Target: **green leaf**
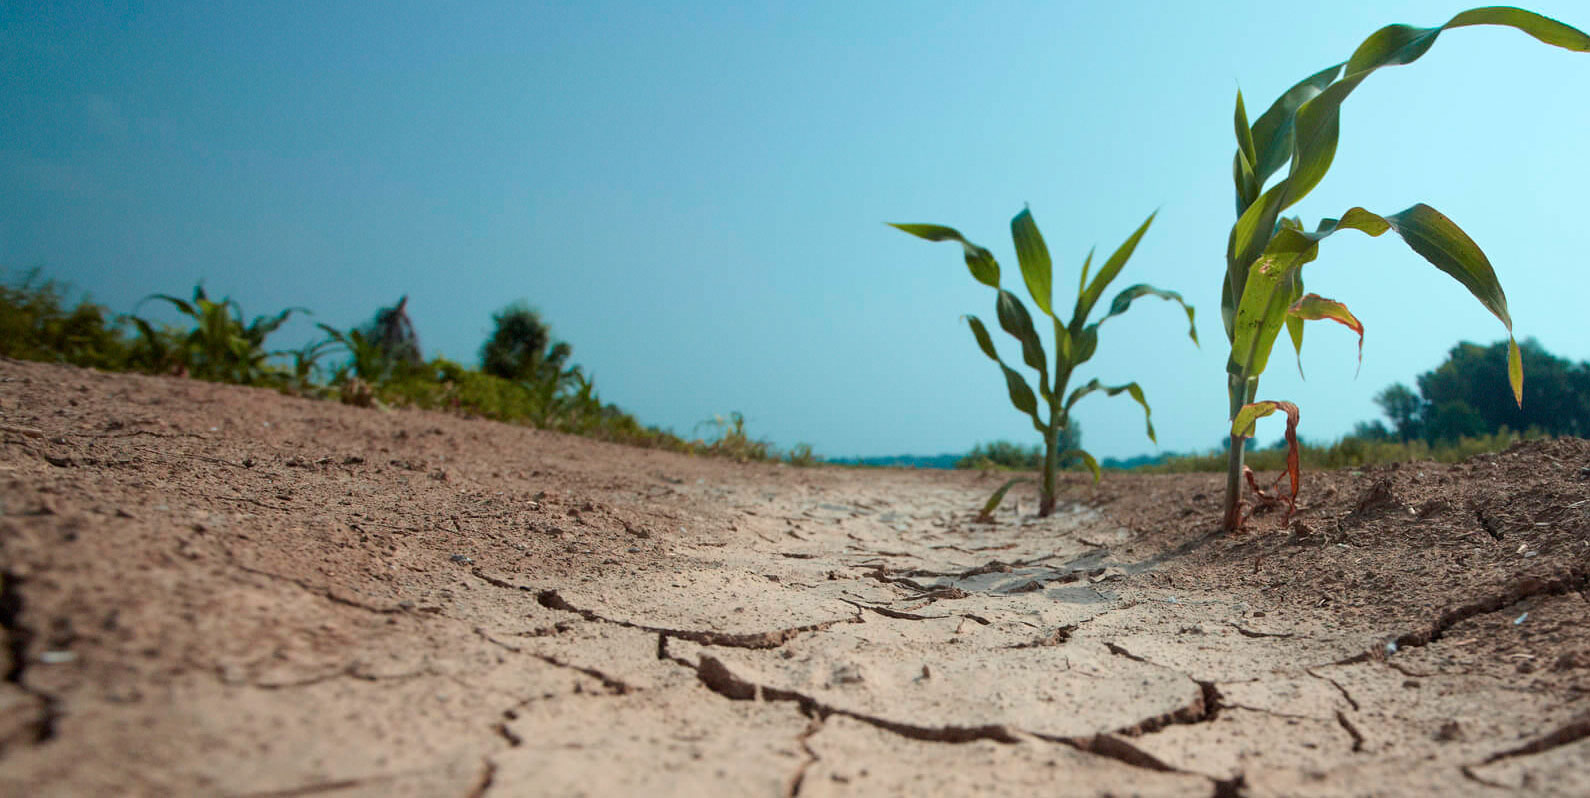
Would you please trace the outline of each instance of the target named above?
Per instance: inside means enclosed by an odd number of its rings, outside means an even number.
[[[1008,491],[1016,485],[1034,481],[1029,477],[1019,477],[1007,481],[994,492],[979,512],[977,520],[986,523],[992,523],[994,512],[1002,502]]]
[[[1481,249],[1466,233],[1447,217],[1427,205],[1420,204],[1386,218],[1412,249],[1432,264],[1464,285],[1476,299],[1503,323],[1508,332],[1510,343],[1508,361],[1509,382],[1517,405],[1522,406],[1523,377],[1521,361],[1512,332],[1512,323],[1503,290],[1493,268]]]
[[[1335,81],[1344,64],[1337,64],[1309,76],[1283,93],[1252,125],[1252,135],[1257,155],[1254,171],[1257,180],[1261,185],[1290,160],[1292,151],[1291,137],[1295,115],[1298,107],[1318,94]]]
[[[968,241],[958,232],[952,228],[929,224],[902,224],[888,223],[893,227],[921,238],[931,241],[953,240],[963,245],[965,261],[973,277],[980,282],[991,287],[999,288],[1000,271],[997,262],[989,251]]]
[[[1238,143],[1238,154],[1242,156],[1243,162],[1251,166],[1257,163],[1257,155],[1251,128],[1250,128],[1242,94],[1239,88],[1236,96],[1235,117],[1234,121],[1236,138]]]
[[[201,314],[195,309],[193,305],[186,301],[170,295],[160,294],[152,294],[143,298],[138,304],[140,305],[145,301],[152,299],[157,299],[170,303],[178,310],[185,315],[196,320],[201,319]],[[204,301],[201,294],[198,301]]]
[[[1086,384],[1076,389],[1068,396],[1064,406],[1064,411],[1068,414],[1073,406],[1082,398],[1096,391],[1103,391],[1110,396],[1115,396],[1124,392],[1129,394],[1144,410],[1147,429],[1147,435],[1151,441],[1158,443],[1151,419],[1151,410],[1139,385],[1135,382],[1128,383],[1117,386],[1106,386],[1097,379],[1093,379]]]
[[[1094,483],[1098,484],[1102,475],[1101,469],[1096,459],[1087,451],[1080,449],[1069,449],[1059,453],[1058,459],[1062,461],[1075,457],[1082,460],[1092,473],[1094,479]]]
[[[1098,340],[1097,325],[1090,325],[1082,330],[1075,338],[1073,349],[1072,358],[1070,362],[1073,367],[1081,365],[1091,359],[1096,352]]]
[[[1084,322],[1105,289],[1116,277],[1124,267],[1142,238],[1157,215],[1157,211],[1149,215],[1145,221],[1110,257],[1103,265],[1084,291],[1079,295],[1072,324]]]
[[[1016,295],[1001,288],[996,301],[996,312],[1001,328],[1014,337],[1021,343],[1024,362],[1040,374],[1040,389],[1047,399],[1049,392],[1047,382],[1047,359],[1029,313]]]
[[[1078,291],[1079,295],[1085,291],[1089,276],[1091,261],[1096,251],[1096,247],[1090,247],[1090,251],[1086,257],[1082,267],[1079,280]]]
[[[1338,144],[1340,105],[1369,75],[1382,67],[1404,65],[1414,62],[1429,50],[1443,31],[1453,28],[1480,25],[1496,25],[1516,28],[1544,43],[1579,52],[1590,52],[1590,35],[1557,21],[1522,9],[1491,7],[1462,12],[1442,26],[1422,29],[1404,25],[1388,25],[1373,33],[1355,51],[1346,64],[1344,77],[1299,107],[1296,114],[1291,169],[1287,182],[1287,207],[1299,201],[1317,185],[1331,164]]]
[[[1257,157],[1251,130],[1240,89],[1238,90],[1234,118],[1235,131],[1238,144],[1238,149],[1233,161],[1233,176],[1238,201],[1237,212],[1239,216],[1259,194],[1259,187],[1254,170]]]
[[[1284,220],[1265,252],[1250,268],[1233,324],[1232,352],[1227,371],[1234,375],[1251,378],[1263,373],[1275,339],[1285,322],[1287,308],[1302,295],[1296,272],[1317,257],[1319,241],[1342,229],[1355,229],[1376,237],[1391,227],[1386,219],[1360,208],[1352,208],[1339,220],[1325,219],[1314,233],[1305,232],[1295,220]]]
[[[1413,250],[1439,269],[1456,279],[1511,331],[1512,325],[1505,296],[1492,266],[1479,246],[1449,218],[1423,203],[1385,218]]]
[[[1044,314],[1052,317],[1052,261],[1043,238],[1029,210],[1025,209],[1011,220],[1011,228],[1021,270],[1027,287],[1036,304]]]
[[[1124,289],[1113,298],[1109,312],[1103,317],[1089,326],[1095,329],[1107,319],[1125,313],[1129,308],[1133,301],[1144,296],[1153,296],[1180,304],[1186,313],[1189,323],[1189,336],[1196,345],[1198,341],[1195,322],[1195,312],[1193,307],[1187,304],[1181,295],[1177,292],[1160,289],[1147,284],[1137,284]]]
[[[1020,374],[1009,367],[1000,359],[985,326],[976,316],[968,315],[966,318],[971,327],[980,349],[1000,366],[1006,380],[1007,388],[1012,405],[1029,416],[1040,432],[1046,430],[1037,413],[1037,397]]]

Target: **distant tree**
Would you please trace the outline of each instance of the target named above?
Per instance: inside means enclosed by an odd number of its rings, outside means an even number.
[[[1416,378],[1433,428],[1425,430],[1427,440],[1449,439],[1451,430],[1474,428],[1473,415],[1446,405],[1462,405],[1472,410],[1481,432],[1496,432],[1504,427],[1518,432],[1534,428],[1553,435],[1590,436],[1590,363],[1575,364],[1548,352],[1538,341],[1529,338],[1520,346],[1525,376],[1522,408],[1513,401],[1506,384],[1506,342],[1483,347],[1465,341],[1452,349],[1445,363]]]
[[[1484,346],[1463,342],[1454,347],[1439,366],[1416,377],[1417,393],[1403,384],[1393,384],[1374,397],[1393,427],[1389,431],[1379,422],[1358,424],[1351,437],[1374,440],[1386,434],[1404,442],[1421,438],[1430,443],[1449,442],[1461,437],[1493,434],[1506,429],[1518,432],[1534,430],[1548,434],[1590,437],[1590,363],[1575,363],[1551,354],[1538,341],[1529,338],[1520,345],[1525,376],[1522,408],[1515,403],[1507,385],[1507,342]]]
[[[1377,420],[1369,422],[1358,422],[1348,437],[1362,440],[1377,441],[1387,441],[1393,439],[1393,432],[1386,427],[1384,423]]]
[[[493,315],[494,330],[481,349],[482,371],[505,379],[522,382],[558,382],[573,371],[564,369],[573,348],[567,342],[553,340],[550,329],[540,318],[538,313],[521,301],[510,305]]]
[[[1423,410],[1423,402],[1415,392],[1402,383],[1396,383],[1382,391],[1373,398],[1375,402],[1392,422],[1392,427],[1398,439],[1405,442],[1420,436],[1419,424]]]

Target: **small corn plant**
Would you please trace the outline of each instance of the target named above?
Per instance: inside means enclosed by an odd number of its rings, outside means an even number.
[[[1029,293],[1041,314],[1052,322],[1055,352],[1052,367],[1031,315],[1019,297],[1000,287],[1000,267],[989,250],[971,243],[953,228],[929,224],[891,224],[895,228],[930,241],[953,241],[962,245],[965,262],[975,280],[997,290],[996,313],[1000,326],[1020,343],[1023,362],[1038,374],[1038,390],[1036,395],[1024,377],[1001,359],[984,323],[977,316],[965,316],[981,351],[998,364],[1003,373],[1010,400],[1017,410],[1029,416],[1036,431],[1043,436],[1045,453],[1038,515],[1048,516],[1056,505],[1056,472],[1061,458],[1079,458],[1089,467],[1096,483],[1101,473],[1095,459],[1081,448],[1060,452],[1057,447],[1070,423],[1070,412],[1080,399],[1099,390],[1111,396],[1127,393],[1143,407],[1149,440],[1156,440],[1148,403],[1136,381],[1110,387],[1095,379],[1065,394],[1074,371],[1094,356],[1101,323],[1128,310],[1135,300],[1148,295],[1179,303],[1187,314],[1190,338],[1197,344],[1194,310],[1178,293],[1139,283],[1124,289],[1111,300],[1108,313],[1093,323],[1087,320],[1107,287],[1118,276],[1154,219],[1152,214],[1090,278],[1092,251],[1083,264],[1075,307],[1069,321],[1055,314],[1052,304],[1052,261],[1044,240],[1029,210],[1022,210],[1010,223],[1020,268]],[[1026,480],[1018,479],[1005,483],[989,500],[981,515],[988,518],[1012,486]],[[1038,401],[1041,397],[1047,407],[1047,419],[1039,412]]]
[[[1223,525],[1230,532],[1242,524],[1240,495],[1245,441],[1258,418],[1281,410],[1288,415],[1288,439],[1294,442],[1298,408],[1284,401],[1255,402],[1259,379],[1281,329],[1285,327],[1300,358],[1304,321],[1327,319],[1346,325],[1358,334],[1361,355],[1363,326],[1343,303],[1304,293],[1301,268],[1316,258],[1322,239],[1347,228],[1377,237],[1391,229],[1430,264],[1462,283],[1507,329],[1509,337],[1508,376],[1515,400],[1521,403],[1523,373],[1505,296],[1492,266],[1478,245],[1452,221],[1428,205],[1418,204],[1401,212],[1382,216],[1354,206],[1338,219],[1326,219],[1310,232],[1299,219],[1281,217],[1283,211],[1304,198],[1322,179],[1332,163],[1339,137],[1341,105],[1362,82],[1381,67],[1409,64],[1427,52],[1444,30],[1479,25],[1514,27],[1542,42],[1573,51],[1590,51],[1590,36],[1563,23],[1517,8],[1490,7],[1466,10],[1437,28],[1387,25],[1368,37],[1346,61],[1312,75],[1285,92],[1250,126],[1239,90],[1235,114],[1236,151],[1233,168],[1238,219],[1229,235],[1221,317],[1232,350],[1227,364],[1231,437]],[[1298,479],[1295,446],[1288,465],[1294,503]],[[1290,163],[1285,176],[1266,189],[1268,179]]]

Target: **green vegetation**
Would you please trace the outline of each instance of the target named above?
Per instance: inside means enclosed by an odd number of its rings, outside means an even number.
[[[971,451],[957,461],[953,467],[960,469],[995,469],[1025,471],[1036,471],[1042,468],[1046,455],[1045,446],[1037,444],[1027,447],[1007,440],[1000,440],[984,444],[976,444]],[[1082,436],[1080,423],[1073,419],[1061,432],[1061,439],[1057,447],[1063,452],[1080,451]],[[1066,470],[1083,467],[1086,463],[1080,456],[1061,457],[1058,468]]]
[[[748,460],[767,460],[779,457],[768,443],[751,439],[738,412],[720,424],[721,434],[712,440],[686,440],[668,431],[643,426],[620,408],[599,399],[594,382],[576,366],[566,365],[573,348],[565,342],[553,342],[545,325],[522,305],[513,305],[493,316],[497,327],[482,349],[489,367],[478,371],[441,357],[423,360],[414,327],[406,312],[407,297],[378,311],[369,323],[347,331],[317,324],[325,336],[296,350],[269,350],[267,341],[300,307],[247,321],[235,300],[212,301],[200,286],[189,301],[160,293],[147,298],[168,304],[190,323],[186,328],[163,326],[138,316],[116,316],[87,299],[69,307],[62,284],[40,278],[36,269],[0,284],[0,356],[122,371],[183,375],[208,380],[265,387],[312,398],[339,397],[346,403],[364,406],[435,409],[566,432],[624,444]],[[818,462],[809,445],[790,451],[787,461],[800,466]]]
[[[1558,435],[1585,436],[1590,433],[1590,362],[1575,363],[1552,354],[1536,341],[1527,339],[1519,348],[1532,376],[1525,386],[1525,401],[1521,409],[1505,386],[1509,342],[1504,340],[1485,347],[1465,342],[1454,347],[1439,366],[1416,376],[1417,392],[1398,382],[1376,395],[1375,401],[1391,424],[1378,421],[1358,423],[1351,434],[1334,443],[1322,444],[1298,440],[1300,467],[1339,468],[1421,460],[1456,462],[1477,454],[1498,451],[1519,440]],[[1203,454],[1169,455],[1133,467],[1148,472],[1224,471],[1229,454],[1221,448]],[[1256,470],[1286,470],[1289,442],[1282,438],[1271,447],[1246,454],[1247,465]]]
[[[1349,228],[1375,237],[1393,229],[1423,258],[1464,285],[1509,331],[1507,374],[1515,402],[1523,401],[1523,376],[1505,296],[1486,255],[1453,221],[1421,203],[1398,213],[1382,216],[1354,206],[1338,219],[1325,219],[1310,233],[1298,218],[1282,218],[1281,213],[1304,198],[1322,179],[1331,165],[1338,143],[1341,105],[1362,82],[1381,67],[1409,64],[1423,56],[1444,30],[1475,25],[1511,26],[1545,43],[1575,51],[1590,51],[1590,36],[1554,20],[1521,9],[1493,7],[1464,11],[1440,27],[1420,29],[1404,25],[1385,26],[1366,39],[1346,62],[1324,69],[1292,87],[1250,126],[1240,92],[1236,100],[1235,127],[1237,146],[1233,167],[1238,219],[1229,236],[1221,315],[1232,352],[1227,365],[1231,446],[1228,452],[1224,528],[1235,531],[1241,524],[1240,484],[1245,444],[1255,418],[1284,409],[1288,414],[1288,436],[1295,435],[1296,407],[1284,402],[1255,402],[1259,379],[1283,325],[1300,355],[1304,321],[1330,319],[1354,329],[1362,345],[1363,327],[1344,304],[1304,292],[1300,268],[1317,258],[1320,241],[1334,233]],[[1265,190],[1266,181],[1289,163],[1287,175]],[[1294,451],[1289,469],[1295,495],[1298,478]]]
[[[1052,375],[1043,343],[1022,300],[1000,286],[1000,266],[989,251],[968,241],[953,228],[929,224],[893,224],[895,228],[930,241],[955,241],[963,247],[965,262],[975,280],[997,290],[996,312],[1001,328],[1020,342],[1024,364],[1037,372],[1039,389],[1036,396],[1024,377],[1001,360],[983,322],[976,316],[966,316],[980,349],[1001,368],[1012,405],[1028,416],[1043,439],[1044,454],[1039,511],[1040,517],[1052,514],[1056,500],[1056,474],[1062,459],[1079,458],[1099,477],[1099,467],[1092,456],[1078,447],[1059,449],[1066,429],[1070,426],[1070,411],[1080,399],[1098,390],[1112,396],[1126,392],[1144,408],[1149,440],[1155,440],[1149,407],[1136,381],[1108,387],[1095,378],[1066,395],[1071,375],[1096,352],[1099,326],[1106,320],[1127,311],[1135,299],[1150,295],[1182,304],[1189,320],[1189,336],[1197,343],[1193,308],[1185,303],[1179,294],[1143,284],[1128,287],[1113,297],[1108,314],[1090,324],[1088,318],[1107,287],[1118,276],[1152,222],[1153,214],[1116,250],[1089,281],[1092,252],[1082,266],[1076,303],[1069,322],[1056,315],[1052,306],[1052,262],[1046,244],[1028,209],[1013,217],[1011,228],[1021,271],[1029,293],[1041,313],[1052,321],[1055,355]],[[983,510],[988,516],[1012,485],[1024,480],[1016,478],[997,490]],[[1041,397],[1049,409],[1047,421],[1040,416],[1037,401]]]
[[[1458,462],[1474,455],[1499,451],[1520,440],[1540,437],[1538,431],[1522,434],[1504,430],[1499,432],[1465,437],[1433,444],[1417,439],[1412,441],[1378,440],[1349,436],[1333,443],[1316,444],[1298,440],[1297,453],[1300,468],[1332,469],[1424,460],[1446,463]],[[1171,455],[1157,462],[1136,466],[1132,470],[1143,473],[1222,472],[1226,470],[1228,453],[1223,449],[1217,449],[1201,454]],[[1291,453],[1283,438],[1278,446],[1249,451],[1246,456],[1247,464],[1254,471],[1286,471]]]

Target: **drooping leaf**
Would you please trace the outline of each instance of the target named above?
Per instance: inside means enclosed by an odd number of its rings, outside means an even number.
[[[1288,177],[1287,206],[1296,203],[1309,193],[1323,177],[1333,159],[1339,134],[1341,103],[1373,72],[1383,67],[1403,65],[1414,62],[1429,50],[1443,31],[1454,28],[1481,25],[1496,25],[1516,28],[1544,43],[1573,51],[1590,52],[1590,35],[1555,20],[1523,9],[1492,7],[1461,12],[1442,26],[1422,29],[1404,25],[1388,25],[1373,33],[1357,49],[1346,64],[1343,78],[1300,106],[1295,117],[1292,167]]]
[[[1189,322],[1189,336],[1196,345],[1198,342],[1194,308],[1186,303],[1182,296],[1177,292],[1160,289],[1146,284],[1137,284],[1124,289],[1112,299],[1109,312],[1103,317],[1089,326],[1095,330],[1107,319],[1125,313],[1136,299],[1146,296],[1153,296],[1180,304],[1185,312]]]
[[[1053,316],[1052,303],[1052,261],[1044,240],[1029,210],[1025,209],[1011,221],[1011,229],[1021,271],[1030,294],[1041,311],[1046,315]]]
[[[173,296],[164,294],[151,294],[140,300],[139,305],[150,299],[157,299],[170,303],[183,314],[196,320],[201,319],[201,315],[189,302]],[[203,301],[202,294],[197,301]]]
[[[1296,431],[1300,416],[1298,407],[1289,401],[1267,400],[1243,405],[1232,422],[1231,435],[1235,438],[1252,438],[1257,419],[1269,416],[1278,411],[1286,413],[1285,437],[1287,442],[1286,473],[1290,480],[1290,489],[1288,519],[1295,509],[1300,483],[1299,448]]]
[[[1008,394],[1013,406],[1029,416],[1039,431],[1046,430],[1037,413],[1037,397],[1020,374],[1006,365],[998,355],[985,326],[975,315],[966,317],[981,350],[999,365],[1006,379]]]
[[[958,231],[945,226],[929,224],[902,224],[888,223],[893,227],[929,241],[941,241],[950,240],[960,243],[963,248],[965,261],[973,277],[980,282],[991,287],[999,288],[1000,271],[996,260],[988,250],[966,240]]]
[[[1140,227],[1124,242],[1120,246],[1101,267],[1086,289],[1079,295],[1072,323],[1076,324],[1084,322],[1103,292],[1124,267],[1156,216],[1158,211],[1150,215]]]
[[[1096,459],[1087,451],[1080,449],[1069,449],[1059,453],[1059,459],[1063,461],[1073,458],[1081,459],[1089,469],[1093,476],[1095,485],[1101,480],[1102,473],[1101,469]]]
[[[1008,291],[1000,289],[996,302],[996,312],[1001,328],[1021,343],[1023,360],[1028,366],[1039,372],[1041,392],[1047,397],[1048,393],[1046,356],[1030,315],[1017,296]]]
[[[1361,368],[1364,331],[1364,326],[1343,303],[1310,293],[1297,300],[1288,310],[1288,324],[1291,325],[1294,319],[1298,320],[1299,330],[1303,320],[1330,320],[1342,324],[1358,335],[1358,363]],[[1300,344],[1300,335],[1294,335],[1294,340]]]
[[[1151,441],[1158,443],[1151,419],[1151,411],[1141,387],[1135,382],[1128,383],[1117,386],[1106,386],[1096,378],[1076,389],[1068,396],[1063,407],[1067,413],[1079,400],[1096,391],[1103,391],[1109,396],[1115,396],[1124,392],[1129,394],[1144,410],[1147,435]]]

